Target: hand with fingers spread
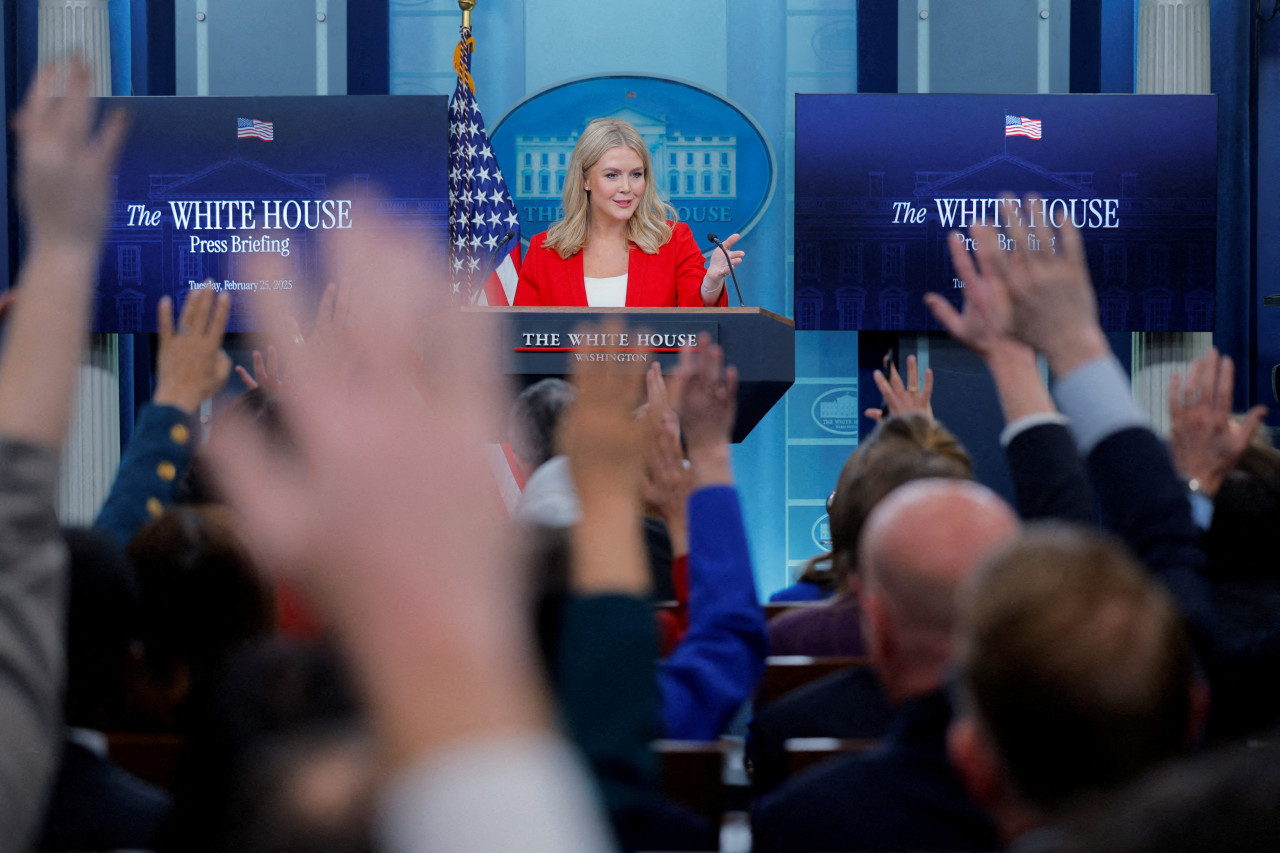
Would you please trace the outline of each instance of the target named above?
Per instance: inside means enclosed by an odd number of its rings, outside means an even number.
[[[96,128],[90,71],[78,63],[49,65],[39,73],[14,121],[18,207],[31,241],[15,288],[22,296],[12,311],[5,345],[13,370],[0,372],[0,429],[6,434],[60,447],[65,432],[80,355],[79,343],[89,325],[90,301],[113,172],[128,124],[122,112],[111,112]],[[40,370],[19,368],[19,364],[40,366]],[[56,91],[65,81],[65,94]]]
[[[1023,203],[1005,196],[1007,223],[1000,231],[991,226],[974,225],[970,229],[982,267],[978,279],[990,285],[992,315],[998,317],[1007,299],[1008,313],[1002,324],[1012,335],[1045,355],[1053,374],[1061,376],[1087,361],[1111,353],[1099,322],[1097,302],[1087,266],[1083,240],[1068,217],[1057,230],[1044,220],[1045,207],[1036,196],[1028,196]],[[998,248],[1001,233],[1010,249]],[[1027,221],[1035,221],[1034,236]]]
[[[991,372],[998,391],[1006,424],[1030,415],[1056,412],[1056,408],[1041,377],[1034,350],[1008,333],[1007,326],[1012,320],[1008,293],[1000,283],[991,281],[996,264],[991,255],[1000,251],[996,239],[984,239],[975,249],[976,260],[971,257],[959,232],[953,232],[948,240],[954,270],[964,283],[962,308],[958,311],[942,294],[926,293],[925,301],[932,314],[951,336],[982,358]]]
[[[737,368],[723,365],[723,349],[717,344],[711,343],[707,335],[701,333],[696,348],[687,347],[682,350],[675,374],[681,393],[673,402],[679,414],[691,465],[697,485],[733,484],[729,446],[736,417]]]
[[[252,354],[253,364],[252,374],[240,364],[235,367],[236,373],[248,391],[262,387],[265,392],[275,396],[282,396],[289,392],[291,385],[290,379],[283,370],[276,347],[268,345],[265,360],[261,351],[255,349]]]
[[[731,269],[737,267],[743,260],[746,253],[742,250],[732,250],[733,245],[740,239],[740,234],[734,233],[720,242],[728,253],[728,259],[718,245],[712,253],[707,264],[707,272],[701,287],[701,291],[705,305],[712,306],[717,304],[725,285],[726,278],[730,276]]]
[[[996,240],[986,239],[976,244],[974,256],[970,255],[960,232],[952,232],[947,242],[956,275],[964,282],[962,308],[958,312],[945,297],[936,293],[926,294],[924,298],[927,306],[938,321],[953,337],[983,359],[988,360],[1013,347],[1026,347],[1009,334],[1008,327],[1011,323],[1011,309],[1007,290],[993,280],[996,265],[995,254],[1001,251]]]
[[[1168,398],[1171,424],[1170,443],[1175,464],[1182,475],[1196,484],[1208,496],[1215,496],[1224,478],[1239,462],[1267,412],[1266,406],[1255,406],[1238,420],[1232,417],[1231,405],[1234,382],[1234,365],[1230,356],[1220,356],[1217,348],[1211,348],[1207,353],[1192,362],[1184,385],[1178,372],[1171,377]]]
[[[95,107],[90,95],[92,82],[89,69],[80,62],[62,66],[50,66],[37,77],[30,94],[12,123],[19,149],[17,183],[18,197],[29,231],[33,250],[46,245],[61,251],[90,252],[96,259],[111,189],[110,176],[125,136],[128,121],[120,110],[111,112],[95,129]],[[55,91],[65,82],[65,94]]]
[[[173,306],[171,298],[166,296],[160,300],[157,311],[159,342],[157,357],[157,384],[153,399],[156,404],[173,406],[192,415],[205,400],[217,393],[226,382],[230,372],[231,360],[222,347],[230,310],[231,296],[225,293],[217,294],[210,288],[192,292],[184,303],[177,329],[173,323]]]
[[[874,380],[881,393],[886,408],[895,414],[922,413],[932,419],[931,398],[933,386],[933,373],[931,369],[926,369],[922,385],[919,380],[917,363],[915,355],[908,355],[907,360],[907,379],[905,385],[894,364],[889,365],[889,377],[886,378],[882,370],[876,370],[873,375]],[[867,408],[864,413],[869,418],[878,422],[884,414],[884,408]]]

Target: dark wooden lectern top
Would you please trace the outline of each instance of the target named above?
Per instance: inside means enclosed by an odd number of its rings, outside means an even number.
[[[579,337],[581,326],[611,318],[622,319],[627,338],[606,342],[607,357],[643,371],[652,358],[662,363],[664,373],[670,373],[677,361],[680,345],[704,331],[724,348],[726,363],[736,366],[739,372],[738,411],[733,440],[740,443],[795,381],[794,322],[762,308],[667,308],[463,307],[455,316],[456,323],[493,322],[503,323],[500,334],[505,357],[505,370],[521,387],[548,376],[563,376],[571,372],[572,359],[583,357],[587,342]]]

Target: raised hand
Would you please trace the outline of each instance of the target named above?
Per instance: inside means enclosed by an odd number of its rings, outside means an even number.
[[[1238,420],[1232,417],[1231,402],[1234,383],[1234,366],[1230,356],[1220,356],[1217,348],[1211,348],[1207,353],[1192,362],[1184,385],[1178,372],[1171,377],[1168,399],[1171,423],[1170,442],[1175,465],[1184,477],[1197,481],[1201,489],[1210,496],[1215,495],[1224,478],[1239,462],[1267,412],[1266,406],[1255,406]]]
[[[953,232],[949,239],[949,247],[955,271],[964,283],[962,308],[958,312],[946,298],[936,293],[925,294],[924,300],[933,315],[953,337],[983,359],[995,380],[1006,422],[1011,423],[1029,415],[1055,412],[1056,408],[1041,377],[1034,350],[1008,333],[1012,323],[1012,306],[1007,288],[994,278],[998,262],[994,255],[1000,251],[997,240],[987,237],[976,245],[974,256],[970,256],[960,232]]]
[[[730,266],[735,267],[739,265],[745,256],[745,251],[732,249],[733,245],[740,239],[740,234],[734,233],[720,242],[728,250],[729,258],[728,260],[718,246],[713,252],[708,262],[708,278],[722,283],[730,272]]]
[[[959,232],[951,232],[948,243],[956,275],[964,282],[962,310],[958,312],[946,298],[936,293],[925,294],[924,300],[933,315],[953,337],[985,360],[998,355],[1000,350],[1013,346],[1026,346],[1010,336],[1008,329],[1012,324],[1011,307],[1007,290],[991,280],[996,262],[992,256],[1000,251],[996,240],[984,240],[975,247],[976,263]]]
[[[226,382],[230,372],[231,362],[222,345],[230,311],[231,297],[228,293],[217,294],[210,288],[192,292],[184,303],[177,329],[173,323],[173,304],[169,297],[162,297],[157,307],[159,343],[157,357],[157,384],[153,399],[156,404],[174,406],[192,415],[202,402],[217,393]]]
[[[18,150],[17,196],[29,231],[33,251],[47,244],[61,251],[88,251],[97,256],[111,185],[109,178],[126,134],[127,121],[122,111],[111,112],[96,129],[94,101],[90,98],[91,74],[82,62],[65,65],[50,65],[41,71],[13,124]],[[65,93],[56,92],[64,83]]]
[[[723,349],[702,333],[696,348],[685,347],[681,352],[675,375],[680,387],[680,395],[674,402],[680,417],[689,457],[696,481],[700,485],[732,483],[729,444],[736,416],[737,369],[723,364]]]
[[[367,212],[358,228],[334,237],[327,260],[343,282],[357,282],[371,322],[338,330],[333,347],[298,353],[305,369],[327,380],[308,383],[282,407],[295,450],[283,456],[251,424],[230,424],[215,435],[213,450],[225,489],[242,514],[250,543],[266,564],[292,568],[307,585],[349,649],[389,754],[400,761],[476,735],[547,729],[546,697],[532,656],[526,587],[509,526],[493,494],[482,443],[500,432],[503,414],[494,361],[498,348],[489,331],[439,321],[423,336],[425,287],[432,279],[418,243],[389,242],[377,235],[392,230]],[[267,315],[278,333],[289,334],[279,315]]]
[[[276,396],[286,394],[290,388],[290,381],[281,365],[277,349],[274,345],[268,345],[265,360],[261,351],[256,349],[252,353],[253,367],[252,374],[240,364],[235,367],[235,372],[247,389],[251,390],[262,387],[266,393]]]
[[[911,412],[923,413],[932,419],[931,397],[933,386],[933,374],[931,369],[926,369],[922,385],[919,380],[917,361],[915,355],[907,355],[907,377],[905,385],[894,364],[889,364],[889,378],[879,368],[874,372],[873,378],[888,409],[896,415]],[[884,412],[884,408],[867,408],[863,414],[876,421],[880,420]]]
[[[91,310],[89,297],[94,280],[113,169],[125,135],[126,121],[121,113],[112,113],[95,130],[89,71],[80,63],[69,65],[53,64],[40,72],[13,123],[17,166],[16,180],[19,210],[30,236],[30,246],[18,277],[17,289],[21,296],[11,314],[0,371],[0,433],[45,445],[60,446],[66,432],[82,345]],[[65,80],[65,94],[55,98],[55,89]]]
[[[1058,230],[1040,221],[1035,231],[1035,244],[1029,238],[1031,232],[1024,220],[1032,209],[1039,213],[1036,196],[1028,196],[1020,214],[1008,205],[1008,225],[999,230],[991,226],[976,225],[969,228],[982,260],[981,279],[990,284],[992,313],[997,317],[1006,297],[1009,308],[1004,327],[1009,333],[1046,356],[1051,370],[1059,376],[1092,359],[1111,352],[1100,327],[1096,298],[1088,271],[1082,239],[1068,218]],[[1012,247],[1004,251],[998,248],[1001,233]]]

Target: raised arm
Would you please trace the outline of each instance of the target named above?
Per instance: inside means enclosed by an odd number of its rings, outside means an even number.
[[[676,376],[681,392],[676,400],[696,486],[688,505],[690,543],[689,560],[690,590],[688,631],[660,669],[664,724],[668,737],[705,740],[717,737],[735,710],[749,697],[763,672],[767,645],[767,634],[755,584],[743,517],[734,483],[729,441],[736,413],[737,369],[723,366],[723,351],[703,337],[696,350],[683,350]]]
[[[1239,462],[1266,414],[1266,406],[1255,406],[1238,420],[1232,417],[1231,404],[1234,382],[1234,365],[1230,356],[1220,356],[1215,347],[1192,363],[1184,386],[1178,372],[1171,377],[1168,398],[1171,425],[1170,444],[1176,466],[1195,491],[1211,498],[1216,494],[1224,478]]]
[[[221,390],[229,375],[230,359],[221,347],[230,310],[231,296],[204,289],[193,292],[184,304],[176,329],[174,325],[172,299],[164,296],[158,306],[157,385],[150,404],[141,411],[135,429],[94,526],[111,534],[124,545],[148,522],[169,506],[195,452],[195,417],[202,402]]]
[[[0,809],[0,836],[6,849],[27,849],[40,818],[58,754],[56,747],[61,728],[61,682],[64,666],[65,554],[54,510],[59,451],[65,438],[90,311],[90,299],[108,198],[109,176],[124,134],[124,119],[116,113],[95,129],[88,70],[78,65],[46,67],[39,75],[14,123],[19,211],[29,232],[28,251],[19,272],[17,288],[21,295],[12,312],[0,364],[0,603]],[[65,95],[55,98],[55,90],[64,81]]]
[[[883,406],[878,408],[869,408],[864,411],[865,416],[877,422],[883,417],[886,410],[899,414],[911,412],[919,412],[933,419],[931,404],[934,377],[931,369],[926,369],[922,382],[918,374],[917,361],[915,355],[907,355],[907,375],[905,384],[894,363],[889,363],[888,376],[881,370],[877,369],[873,374],[873,379],[882,396]]]
[[[89,96],[89,72],[81,66],[56,66],[41,73],[13,125],[18,149],[17,191],[21,213],[27,229],[29,247],[16,283],[21,297],[13,309],[0,368],[0,435],[58,449],[66,436],[83,340],[88,330],[91,308],[89,296],[96,274],[110,184],[109,178],[125,133],[125,119],[119,112],[108,116],[99,128],[94,126],[95,108]],[[66,95],[55,98],[55,88],[65,79]]]
[[[550,704],[532,642],[531,608],[509,524],[493,494],[482,447],[487,437],[499,434],[502,414],[496,382],[498,341],[461,325],[438,321],[420,333],[431,276],[417,244],[384,240],[387,224],[369,212],[357,228],[336,237],[330,254],[334,279],[358,288],[362,317],[325,351],[305,354],[299,395],[283,404],[295,450],[285,456],[248,424],[220,429],[212,445],[228,492],[242,512],[249,539],[266,565],[293,566],[330,618],[362,685],[392,776],[384,795],[384,825],[391,850],[510,851],[592,851],[612,848],[581,768],[554,729]]]
[[[1068,430],[1066,417],[1059,413],[1042,378],[1034,349],[1008,334],[1001,322],[1011,311],[1006,287],[998,280],[998,241],[987,238],[978,240],[972,257],[958,232],[948,240],[954,268],[965,284],[960,312],[938,293],[926,294],[925,302],[937,320],[959,341],[981,358],[993,376],[1006,424],[1000,438],[1014,485],[1020,514],[1024,519],[1051,518],[1087,523],[1094,519],[1093,499],[1086,470]]]

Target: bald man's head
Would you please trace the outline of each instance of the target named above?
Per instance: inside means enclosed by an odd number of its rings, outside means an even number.
[[[975,482],[950,479],[928,479],[911,482],[890,493],[871,513],[862,534],[859,553],[872,656],[890,696],[898,701],[938,687],[951,656],[958,587],[994,552],[1017,536],[1020,521],[1012,510],[995,492]]]

